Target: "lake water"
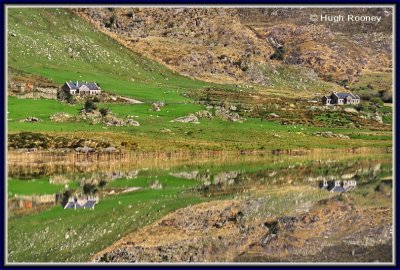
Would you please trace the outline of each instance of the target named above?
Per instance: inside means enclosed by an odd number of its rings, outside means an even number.
[[[32,153],[19,153],[9,158],[8,203],[9,222],[10,258],[16,261],[67,261],[87,261],[94,252],[113,243],[126,233],[151,223],[160,218],[169,212],[191,204],[219,199],[240,199],[266,197],[271,198],[270,202],[263,211],[272,216],[305,211],[317,201],[338,195],[321,189],[319,185],[325,180],[355,181],[357,186],[349,192],[361,206],[372,204],[391,208],[392,198],[392,154],[381,150],[365,150],[359,151],[320,150],[293,155],[281,154],[259,154],[251,155],[229,154],[218,154],[195,156],[176,155],[144,157],[134,154],[121,157],[96,158],[92,156],[50,154],[32,157]],[[93,210],[83,209],[62,209],[70,197],[83,198],[88,195],[97,197],[99,201]],[[83,244],[70,244],[69,233],[75,226],[86,232],[79,239]],[[53,235],[45,237],[39,234],[53,230]],[[31,247],[37,247],[26,252],[27,238]],[[62,252],[64,246],[71,250]]]

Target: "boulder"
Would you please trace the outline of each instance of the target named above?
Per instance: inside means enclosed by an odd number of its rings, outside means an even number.
[[[21,122],[31,122],[33,123],[42,121],[39,119],[40,118],[30,116],[20,121]]]
[[[140,126],[140,123],[137,121],[133,119],[129,118],[128,118],[126,122],[127,125],[130,126]]]
[[[269,116],[275,118],[279,118],[279,116],[278,115],[274,113],[270,113]]]
[[[345,111],[343,112],[349,113],[353,113],[358,114],[358,111],[356,109],[349,107],[347,108],[342,109]]]
[[[195,113],[196,116],[200,119],[204,118],[207,119],[211,119],[213,118],[212,113],[206,110],[202,110],[200,111]]]
[[[232,112],[224,108],[221,107],[216,109],[215,115],[219,117],[224,120],[233,122],[237,122],[242,123],[245,119],[241,117],[238,113],[234,112]]]
[[[379,123],[383,124],[383,122],[382,115],[381,115],[378,113],[376,113],[373,117],[372,119]]]
[[[160,101],[152,103],[152,105],[151,106],[153,111],[160,111],[161,109],[161,107],[165,106],[165,103]]]
[[[190,123],[199,123],[199,120],[197,116],[193,114],[190,114],[190,115],[182,117],[177,118],[171,121],[172,122]]]

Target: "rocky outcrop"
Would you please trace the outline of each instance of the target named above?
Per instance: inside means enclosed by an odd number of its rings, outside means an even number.
[[[237,112],[233,112],[228,109],[226,109],[223,107],[217,107],[215,112],[215,116],[221,118],[221,119],[226,121],[237,122],[241,123],[246,119],[240,116]]]

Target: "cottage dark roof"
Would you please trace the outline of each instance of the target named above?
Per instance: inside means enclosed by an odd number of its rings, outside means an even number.
[[[66,206],[63,208],[68,209],[74,209],[76,204],[76,208],[82,208],[82,207],[79,203],[71,201],[69,202],[68,202]]]
[[[335,186],[328,191],[332,192],[345,192],[346,190],[341,186]]]
[[[94,207],[94,206],[97,202],[93,200],[90,200],[86,202],[83,206],[85,208],[90,208]]]
[[[341,99],[345,99],[350,96],[351,97],[355,99],[359,99],[359,96],[355,95],[351,93],[332,93],[335,95],[339,98]]]
[[[69,81],[71,82],[66,82],[66,83],[70,89],[78,89],[82,86],[84,85],[88,87],[91,90],[101,90],[95,82],[75,82]]]

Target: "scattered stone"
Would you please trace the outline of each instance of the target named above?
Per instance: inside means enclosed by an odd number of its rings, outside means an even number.
[[[350,137],[346,135],[340,134],[336,134],[330,131],[325,131],[327,132],[316,132],[312,135],[318,136],[331,138],[335,138],[350,139]]]
[[[72,119],[74,117],[72,116],[71,115],[64,112],[58,112],[50,116],[50,120],[56,122],[66,122]]]
[[[126,126],[126,122],[123,120],[116,117],[111,117],[107,118],[104,122],[107,126]]]
[[[276,118],[280,118],[279,117],[278,115],[274,113],[270,113],[269,116]]]
[[[171,130],[166,128],[163,128],[163,130],[162,128],[160,132],[163,133],[171,133]]]
[[[151,189],[162,189],[163,187],[161,183],[157,180],[153,182],[152,182],[150,186]]]

